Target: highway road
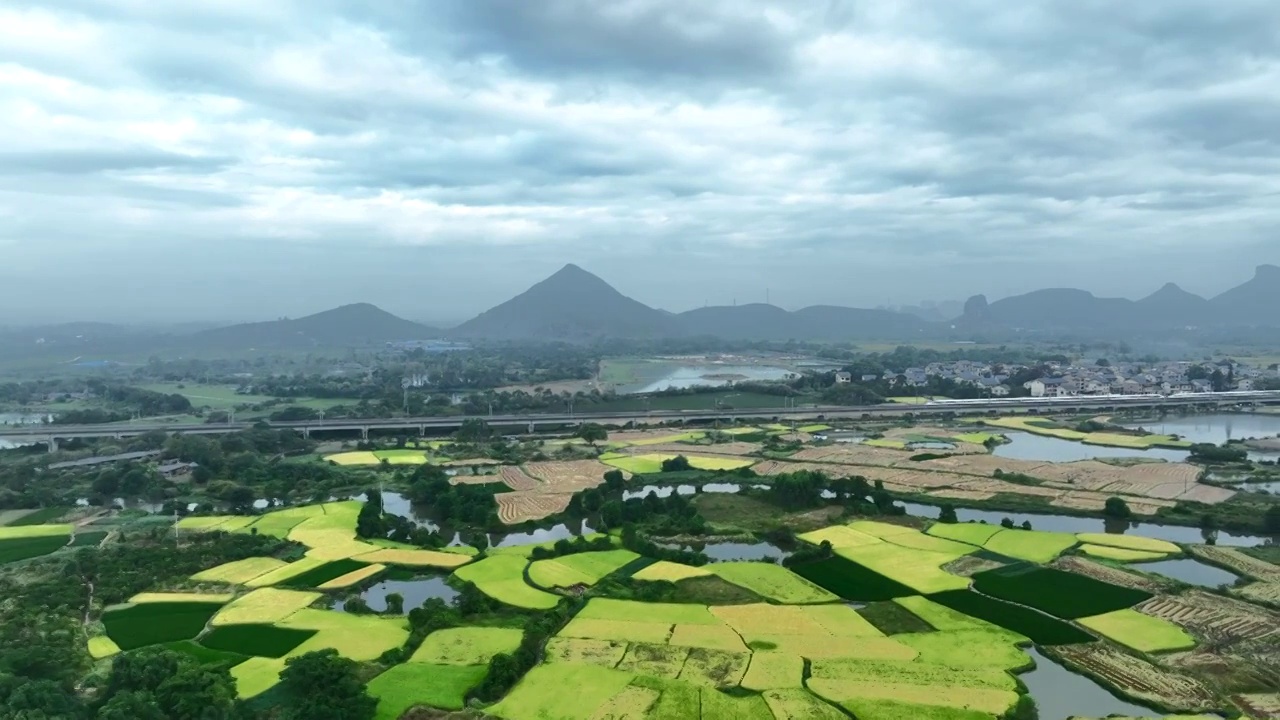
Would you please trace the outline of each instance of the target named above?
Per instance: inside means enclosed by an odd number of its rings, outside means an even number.
[[[470,419],[483,420],[493,426],[523,428],[531,432],[540,426],[573,425],[588,421],[611,425],[728,421],[750,418],[765,418],[771,421],[789,420],[856,419],[870,417],[961,415],[1027,412],[1043,413],[1088,410],[1108,411],[1131,409],[1280,404],[1280,391],[1257,391],[1164,396],[1086,396],[1055,398],[1028,398],[957,401],[939,401],[916,405],[894,403],[860,406],[827,406],[679,411],[663,410],[644,412],[564,413],[315,420],[265,423],[273,428],[297,430],[307,435],[317,432],[357,432],[365,436],[372,430],[404,430],[421,434],[431,429],[453,429]],[[209,424],[168,424],[142,421],[126,424],[100,425],[26,425],[0,428],[0,438],[46,442],[76,438],[128,437],[158,430],[173,433],[216,434],[239,431],[252,427],[256,423],[249,421]]]

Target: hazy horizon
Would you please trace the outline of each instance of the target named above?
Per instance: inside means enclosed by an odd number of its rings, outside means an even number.
[[[447,0],[422,7],[338,0],[147,3],[134,0],[70,0],[57,4],[13,0],[0,16],[0,323],[251,321],[300,316],[365,301],[406,318],[437,323],[462,321],[523,291],[567,263],[578,264],[642,303],[672,311],[766,300],[788,310],[818,304],[864,307],[960,301],[980,292],[993,300],[1042,288],[1075,287],[1105,297],[1141,298],[1170,281],[1207,298],[1250,279],[1255,265],[1280,261],[1280,127],[1280,6],[1267,2],[1138,4],[956,2],[706,3]]]

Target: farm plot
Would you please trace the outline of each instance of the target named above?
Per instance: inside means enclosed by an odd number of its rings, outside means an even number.
[[[929,535],[965,543],[976,546],[982,546],[996,534],[1003,530],[1002,526],[977,523],[934,523],[927,531]]]
[[[1078,544],[1073,534],[1014,529],[1003,529],[991,537],[983,546],[987,550],[1006,556],[1038,563],[1049,563],[1066,550]]]
[[[177,603],[186,602],[222,605],[228,603],[234,598],[234,594],[219,593],[173,592],[145,592],[136,594],[128,600],[128,604],[137,605],[151,603]]]
[[[706,566],[708,571],[726,581],[747,589],[767,599],[784,604],[800,604],[832,602],[838,600],[837,596],[776,564],[757,562],[725,562]]]
[[[440,665],[486,665],[494,655],[513,652],[520,646],[524,631],[512,628],[460,627],[439,630],[430,634],[411,658],[410,662]]]
[[[919,594],[907,586],[839,555],[791,568],[796,574],[841,597],[851,601],[872,602]]]
[[[347,559],[325,563],[278,583],[280,585],[293,588],[317,588],[328,582],[346,575],[351,572],[361,570],[369,566],[365,563]]]
[[[1095,616],[1078,619],[1080,624],[1118,643],[1142,652],[1151,653],[1188,649],[1196,645],[1195,640],[1178,626],[1168,621],[1129,609],[1123,609]]]
[[[776,720],[761,695],[731,695],[709,687],[703,687],[699,697],[699,707],[702,720]]]
[[[770,689],[763,693],[763,697],[770,711],[776,720],[844,720],[848,717],[842,712],[804,690],[798,689]]]
[[[545,651],[545,663],[560,662],[596,665],[601,667],[614,668],[621,660],[627,650],[627,643],[618,641],[565,637],[558,636],[549,639]]]
[[[644,568],[632,575],[632,579],[644,581],[657,581],[678,582],[682,580],[699,577],[709,577],[712,572],[704,567],[694,567],[668,561],[660,560]]]
[[[820,697],[842,704],[867,700],[886,701],[978,711],[995,715],[1002,714],[1018,700],[1017,683],[1012,676],[1001,670],[951,668],[929,664],[852,661],[816,661],[812,662],[812,675],[808,682],[809,688]]]
[[[748,651],[741,636],[730,627],[719,625],[691,624],[677,624],[672,626],[672,631],[666,643],[675,646],[680,646],[737,652],[743,653]]]
[[[1019,633],[1008,630],[982,619],[963,613],[924,597],[913,596],[894,599],[895,603],[906,609],[937,630],[942,632],[995,631],[1004,633],[1007,642],[1017,644],[1027,642],[1029,639]]]
[[[88,651],[91,658],[97,660],[113,656],[121,652],[119,646],[107,636],[93,636],[88,639]]]
[[[452,569],[470,562],[472,558],[460,553],[417,549],[385,548],[367,554],[355,556],[351,559],[364,563],[379,563],[389,565],[398,565],[412,567],[431,567],[445,569]]]
[[[101,618],[108,637],[123,651],[145,646],[195,638],[223,605],[217,603],[177,602],[173,603],[150,603],[122,607],[106,611]]]
[[[895,450],[861,444],[840,444],[831,446],[806,448],[791,455],[790,459],[798,461],[849,465],[889,467],[901,462],[909,462],[911,453],[900,450]]]
[[[594,598],[578,613],[577,618],[675,624],[719,624],[719,620],[704,605],[673,603],[653,603],[603,598]]]
[[[1162,592],[1171,586],[1164,581],[1153,577],[1140,575],[1075,556],[1061,557],[1053,563],[1053,567],[1076,574],[1092,578],[1110,584],[1140,590],[1154,594]]]
[[[1193,555],[1214,564],[1222,566],[1238,574],[1266,582],[1280,582],[1280,566],[1275,565],[1228,547],[1203,545],[1194,545],[1189,548]]]
[[[524,579],[524,572],[527,562],[523,557],[512,555],[493,555],[475,563],[458,568],[453,574],[458,578],[475,584],[482,592],[501,602],[518,607],[547,610],[554,607],[560,601],[558,596],[536,589],[527,584]]]
[[[488,671],[487,666],[459,666],[433,665],[422,663],[405,663],[389,669],[368,682],[367,687],[370,695],[378,699],[374,720],[397,720],[410,708],[417,705],[426,705],[447,710],[460,710],[464,707],[466,694],[482,682]]]
[[[249,587],[264,587],[286,582],[298,576],[316,569],[326,564],[325,560],[317,558],[304,557],[291,563],[287,563],[243,583]]]
[[[637,621],[607,620],[581,617],[581,614],[568,623],[560,632],[561,637],[629,643],[637,642],[657,644],[666,644],[673,633],[674,625],[670,623]]]
[[[498,507],[498,517],[504,523],[510,525],[534,520],[538,520],[566,511],[573,494],[567,493],[550,494],[538,490],[528,491],[495,494],[494,499]]]
[[[262,515],[248,527],[252,531],[256,531],[258,534],[281,538],[285,538],[293,528],[309,518],[325,514],[321,505],[311,505],[284,509]]]
[[[532,490],[538,488],[542,483],[525,473],[522,469],[517,466],[503,466],[500,471],[500,475],[504,484],[514,491],[519,491]]]
[[[889,543],[838,549],[836,554],[915,591],[905,594],[924,594],[968,588],[970,579],[945,573],[940,567],[957,559],[962,554],[917,550]]]
[[[1012,566],[976,574],[973,578],[975,589],[984,594],[1041,610],[1057,617],[1068,619],[1087,617],[1130,607],[1149,599],[1151,595],[1143,591],[1112,585],[1087,577],[1055,569],[1029,566]]]
[[[212,626],[240,624],[268,624],[281,621],[300,610],[309,606],[323,596],[321,593],[271,588],[260,588],[241,596],[223,608],[212,619]]]
[[[618,670],[657,678],[676,679],[683,669],[687,658],[690,652],[689,648],[640,643],[632,643],[617,666]]]
[[[21,537],[16,537],[5,539],[0,539],[0,564],[9,563],[50,554],[68,545],[69,536],[49,535],[51,536]]]
[[[369,465],[376,465],[380,462],[378,457],[372,451],[354,451],[329,455],[324,457],[324,460],[339,465],[346,466]]]
[[[741,683],[742,687],[758,691],[787,688],[800,688],[803,684],[804,658],[799,655],[773,651],[758,651],[753,654],[747,671]]]
[[[593,460],[577,460],[564,462],[538,462],[528,463],[523,467],[531,476],[543,482],[548,491],[572,493],[595,487],[603,483],[603,475],[614,468]]]
[[[214,582],[241,585],[261,576],[287,566],[283,561],[268,557],[252,557],[245,559],[229,562],[195,574],[191,579],[198,582]]]
[[[379,564],[370,564],[352,570],[344,574],[315,586],[321,590],[334,590],[347,588],[358,584],[381,573],[386,570],[386,566]]]
[[[204,647],[246,656],[280,658],[285,656],[317,633],[313,630],[293,629],[266,624],[244,624],[215,627],[200,637],[199,642]]]
[[[373,454],[379,463],[384,461],[392,465],[422,465],[427,463],[428,459],[425,453],[420,450],[404,449],[393,449],[391,450],[384,450],[374,451]]]
[[[1106,644],[1095,643],[1086,645],[1073,645],[1048,648],[1043,651],[1065,662],[1074,669],[1113,685],[1126,695],[1163,706],[1187,710],[1213,709],[1217,704],[1214,694],[1195,679],[1169,671]]]
[[[1193,591],[1178,595],[1161,595],[1138,605],[1136,609],[1144,614],[1163,619],[1190,630],[1197,636],[1205,638],[1211,643],[1218,646],[1253,641],[1280,643],[1280,614],[1244,602],[1199,591]]]
[[[575,586],[593,586],[606,576],[639,558],[639,554],[623,549],[616,549],[608,551],[583,553],[536,561],[529,566],[528,572],[530,580],[535,584],[544,588],[567,588]]]
[[[502,701],[486,711],[506,720],[537,720],[541,718],[591,718],[596,710],[626,690],[634,678],[634,674],[588,665],[556,663],[534,667]],[[572,688],[573,692],[566,692],[566,688]]]
[[[929,596],[930,600],[962,613],[985,621],[1028,638],[1038,645],[1061,645],[1093,642],[1095,637],[1063,621],[1036,610],[1000,600],[970,591],[952,591]]]
[[[1088,544],[1079,546],[1080,551],[1089,556],[1112,560],[1119,562],[1141,562],[1159,560],[1169,557],[1166,554],[1108,546]]]

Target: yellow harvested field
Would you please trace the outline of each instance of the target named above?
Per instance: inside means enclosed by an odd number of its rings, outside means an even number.
[[[402,618],[386,618],[350,614],[327,610],[303,609],[285,619],[279,625],[289,628],[315,630],[316,634],[293,650],[289,655],[294,656],[328,648],[336,649],[342,656],[358,661],[367,662],[375,660],[386,651],[402,646],[408,638],[409,633],[406,621]]]
[[[668,561],[658,561],[635,573],[632,577],[637,580],[646,581],[659,581],[678,582],[682,580],[698,577],[706,577],[713,574],[704,568],[689,566]]]
[[[189,516],[179,519],[175,526],[178,530],[203,531],[207,531],[214,530],[235,516],[223,515],[217,516]],[[68,532],[71,530],[68,525]]]
[[[633,718],[637,719],[648,717],[648,711],[658,700],[661,693],[657,690],[632,685],[628,686],[599,706],[591,716],[589,720],[608,720]]]
[[[797,537],[806,542],[819,546],[823,541],[830,542],[833,548],[844,548],[878,544],[882,542],[879,538],[854,530],[846,525],[837,525],[801,534]]]
[[[386,570],[386,566],[381,564],[372,564],[365,567],[357,569],[321,584],[317,588],[322,590],[341,589],[355,585]]]
[[[90,637],[88,641],[88,652],[93,659],[98,660],[113,656],[119,653],[120,649],[115,642],[105,635]]]
[[[666,644],[672,633],[673,623],[592,619],[579,616],[570,621],[559,635],[563,637],[660,644]]]
[[[1017,700],[1018,695],[1015,691],[985,688],[914,685],[881,681],[839,680],[819,678],[809,680],[809,688],[818,695],[834,702],[857,700],[889,700],[920,705],[963,709],[999,715],[1007,711]]]
[[[191,576],[192,580],[199,582],[217,582],[231,584],[244,584],[261,576],[286,566],[286,562],[270,557],[252,557],[246,559],[229,562],[201,572]]]
[[[918,656],[918,651],[890,637],[869,637],[865,638],[837,637],[826,635],[761,635],[751,641],[758,647],[768,647],[777,651],[799,655],[812,659],[848,659],[890,661],[912,661]]]
[[[143,592],[135,595],[128,600],[129,604],[165,603],[190,602],[195,603],[217,603],[224,604],[233,600],[236,595],[227,593],[161,592]]]
[[[543,482],[547,492],[575,492],[595,487],[603,483],[603,474],[615,469],[595,460],[558,461],[526,463],[524,468],[531,476]]]
[[[223,608],[212,618],[211,624],[215,626],[237,624],[263,624],[279,622],[307,607],[322,597],[321,593],[271,588],[259,588],[239,597]]]
[[[395,549],[387,548],[351,558],[362,562],[419,567],[432,567],[448,569],[459,567],[471,561],[470,557],[457,553],[415,549]]]
[[[1076,537],[1082,542],[1092,544],[1163,554],[1177,554],[1181,552],[1180,546],[1167,541],[1148,537],[1107,533],[1077,533]]]
[[[330,462],[343,466],[366,465],[377,465],[381,462],[374,453],[370,451],[355,451],[341,453],[325,456],[324,459]]]
[[[1087,555],[1122,562],[1141,562],[1159,560],[1169,557],[1163,553],[1149,552],[1087,543],[1080,546],[1079,550]]]
[[[783,606],[758,603],[745,605],[713,606],[710,609],[713,615],[744,637],[749,642],[764,635],[790,635],[823,636],[828,634],[824,626],[820,624],[801,607],[793,606]]]
[[[760,651],[753,654],[746,674],[740,685],[747,689],[761,691],[773,689],[800,688],[803,682],[804,658],[799,655],[775,651]]]
[[[604,640],[562,637],[553,637],[548,642],[546,648],[546,662],[564,662],[594,665],[611,668],[615,667],[623,658],[628,647],[625,642]]]
[[[503,466],[500,471],[500,475],[504,484],[514,491],[520,491],[533,490],[543,485],[540,481],[528,475],[524,470],[517,466]]]
[[[567,509],[572,496],[570,492],[550,493],[536,490],[495,494],[494,498],[498,508],[499,520],[508,525],[537,520],[563,512]]]
[[[746,653],[748,649],[739,635],[730,628],[722,625],[676,624],[668,640],[668,644],[675,646],[693,647]]]
[[[823,628],[831,635],[839,637],[882,637],[883,633],[852,608],[843,604],[808,605],[801,609],[807,618],[813,621]]]
[[[318,558],[305,557],[294,562],[285,564],[243,583],[249,587],[264,587],[274,585],[288,580],[326,564],[326,561]]]

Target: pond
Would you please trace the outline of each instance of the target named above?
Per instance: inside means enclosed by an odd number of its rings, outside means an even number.
[[[654,494],[661,498],[666,498],[671,496],[673,492],[686,496],[695,494],[699,492],[708,493],[733,494],[740,492],[743,486],[735,483],[707,483],[700,486],[696,486],[684,484],[672,486],[647,485],[637,490],[624,491],[623,499],[641,498],[651,494]],[[768,485],[758,484],[749,486],[758,489],[767,489]]]
[[[994,456],[1022,460],[1054,462],[1069,462],[1099,458],[1141,458],[1179,462],[1186,460],[1188,451],[1165,448],[1156,448],[1145,450],[1090,445],[1079,442],[1021,432],[1005,432],[1010,442],[998,446],[991,452]]]
[[[1102,686],[1086,676],[1076,674],[1057,662],[1039,653],[1035,647],[1024,650],[1035,660],[1036,669],[1018,676],[1027,687],[1030,695],[1036,701],[1040,720],[1065,720],[1071,716],[1104,718],[1111,715],[1148,718],[1163,717],[1162,713],[1119,699]]]
[[[588,525],[587,520],[583,519],[579,528],[575,531],[563,523],[547,528],[536,529],[530,532],[523,532],[504,534],[489,534],[490,547],[511,547],[557,541],[561,539],[571,539],[579,536],[592,534],[596,531]]]
[[[654,361],[637,367],[635,376],[642,378],[635,382],[618,386],[615,391],[620,394],[632,394],[649,393],[672,389],[683,389],[702,386],[717,387],[744,380],[763,381],[785,380],[795,372],[781,367],[708,363],[690,364],[677,364]]]
[[[1266,492],[1272,494],[1280,494],[1280,481],[1272,481],[1268,482],[1246,483],[1233,484],[1232,487],[1237,490],[1243,492]]]
[[[1174,416],[1142,423],[1125,423],[1126,427],[1136,428],[1140,427],[1152,433],[1177,435],[1194,443],[1221,444],[1233,439],[1264,438],[1280,435],[1280,415],[1254,414],[1221,414]]]
[[[1134,569],[1157,574],[1190,584],[1208,588],[1216,588],[1222,585],[1233,585],[1239,578],[1237,574],[1197,560],[1185,558],[1135,564],[1131,565]]]
[[[1069,516],[1065,515],[992,511],[958,508],[957,515],[960,522],[981,521],[998,525],[1004,517],[1009,517],[1017,526],[1028,520],[1035,530],[1077,533],[1084,532],[1104,532],[1116,534],[1127,534],[1161,539],[1176,543],[1193,544],[1206,542],[1203,531],[1197,528],[1191,527],[1134,522],[1123,520]],[[1254,546],[1266,544],[1273,539],[1264,536],[1237,534],[1224,531],[1216,531],[1216,543],[1225,546]],[[914,503],[902,503],[909,514],[936,519],[939,511],[937,506]]]
[[[404,599],[403,610],[405,614],[419,607],[429,598],[439,598],[450,604],[459,593],[447,584],[443,577],[423,577],[404,580],[389,579],[380,582],[361,593],[360,597],[376,612],[384,612],[387,608],[387,595],[398,592]],[[345,602],[338,599],[333,606],[335,610],[344,611]]]
[[[719,561],[733,561],[738,560],[757,561],[769,558],[779,561],[784,558],[790,556],[790,552],[768,542],[712,542],[708,543],[662,544],[663,547],[704,553],[714,560]]]

